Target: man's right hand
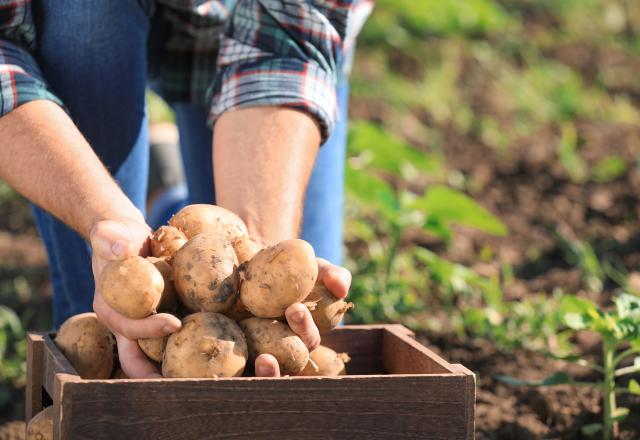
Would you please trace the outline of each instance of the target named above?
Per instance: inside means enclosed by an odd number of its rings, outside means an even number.
[[[94,296],[93,308],[99,319],[112,331],[116,338],[120,363],[123,370],[129,378],[146,378],[161,377],[157,368],[144,354],[138,345],[137,339],[163,336],[177,331],[181,326],[181,321],[175,316],[164,313],[155,314],[143,319],[130,319],[117,312],[107,305],[97,287]],[[148,256],[148,242],[151,230],[142,220],[128,217],[120,217],[113,219],[101,221],[95,224],[90,233],[90,243],[93,251],[92,266],[96,286],[101,272],[105,265],[110,261],[125,259],[137,255]]]

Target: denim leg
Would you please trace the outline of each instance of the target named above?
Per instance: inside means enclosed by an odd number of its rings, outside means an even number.
[[[127,0],[84,0],[80,2],[72,0],[42,0],[33,4],[34,17],[38,31],[36,57],[45,77],[55,92],[63,101],[75,123],[124,191],[142,211],[146,200],[148,164],[149,157],[145,106],[146,62],[146,43],[149,26],[150,3]],[[50,265],[54,294],[54,324],[57,328],[68,316],[91,310],[94,287],[90,259],[90,250],[82,237],[36,206],[34,210],[39,230],[45,244]]]
[[[181,152],[186,176],[190,204],[199,203],[215,204],[215,194],[212,157],[212,131],[207,124],[207,111],[197,106],[183,103],[172,104],[179,130]]]
[[[341,264],[342,260],[344,196],[344,177],[348,122],[347,114],[349,86],[346,82],[337,89],[340,112],[340,117],[332,134],[323,145],[319,151],[308,186],[305,200],[302,233],[302,238],[310,243],[313,247],[317,256],[326,259],[335,264]]]
[[[338,98],[342,117],[338,122],[332,135],[321,148],[315,163],[305,199],[302,238],[311,243],[315,250],[317,256],[324,258],[335,264],[340,264],[342,259],[342,249],[344,189],[344,165],[346,152],[348,87],[346,83],[338,89]],[[215,203],[214,197],[211,144],[212,140],[212,132],[206,125],[206,111],[188,104],[175,104],[173,107],[180,133],[180,143],[190,196],[190,203]]]

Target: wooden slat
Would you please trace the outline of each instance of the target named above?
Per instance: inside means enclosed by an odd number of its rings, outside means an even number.
[[[454,371],[449,363],[425,347],[403,331],[394,326],[390,326],[383,331],[382,346],[382,357],[385,370],[392,374],[439,374],[454,373]]]
[[[32,417],[42,410],[43,361],[44,333],[27,333],[27,363],[28,367],[27,372],[26,395],[25,420],[28,424]]]
[[[466,390],[465,395],[465,402],[463,410],[465,414],[467,429],[469,433],[468,440],[471,440],[475,438],[475,415],[476,393],[475,374],[461,364],[452,364],[454,371],[465,376],[465,386]]]
[[[384,374],[384,369],[382,363],[382,357],[381,350],[383,328],[375,326],[344,326],[336,330],[321,335],[322,340],[322,344],[340,353],[345,352],[349,355],[351,359],[347,366],[348,374],[352,375],[373,374]]]
[[[59,373],[63,373],[75,378],[75,380],[81,380],[75,369],[58,348],[53,341],[47,334],[43,338],[44,347],[43,366],[43,379],[42,384],[47,392],[53,398],[55,390],[55,375]]]
[[[255,378],[171,380],[73,382],[64,384],[65,412],[72,414],[72,421],[63,424],[62,438],[91,439],[135,438],[141,440],[213,439],[217,438],[299,440],[364,439],[368,440],[391,439],[468,439],[469,435],[466,414],[462,407],[466,401],[466,383],[463,375],[401,375],[397,376],[370,376],[330,378],[260,379]]]

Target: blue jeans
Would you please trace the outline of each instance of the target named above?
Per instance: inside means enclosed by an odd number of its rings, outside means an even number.
[[[36,58],[51,87],[64,102],[73,120],[129,198],[144,212],[149,162],[145,93],[147,85],[147,44],[151,23],[150,16],[152,1],[138,2],[127,0],[86,0],[79,2],[72,0],[42,0],[33,4],[38,36]],[[313,245],[317,255],[340,264],[342,253],[342,230],[344,167],[347,126],[346,118],[348,89],[346,84],[338,88],[342,117],[330,139],[322,147],[318,155],[305,200],[302,237]],[[70,316],[92,310],[94,286],[90,260],[91,250],[83,238],[39,207],[34,207],[36,221],[48,255],[54,294],[53,304],[54,324],[56,328]],[[206,110],[184,103],[171,103],[175,111],[179,130],[190,201],[194,203],[214,203],[211,142],[211,129],[206,126]]]

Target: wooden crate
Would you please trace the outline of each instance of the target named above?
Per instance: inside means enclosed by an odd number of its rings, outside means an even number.
[[[114,380],[82,380],[53,342],[51,333],[30,333],[28,337],[28,373],[26,415],[27,421],[52,401],[54,408],[54,439],[139,439],[258,439],[299,440],[356,439],[472,439],[474,435],[475,375],[460,364],[450,364],[414,340],[411,332],[401,325],[374,325],[370,326],[343,326],[323,336],[323,343],[339,352],[347,352],[353,360],[348,364],[349,376],[335,378],[321,377],[182,379]]]

